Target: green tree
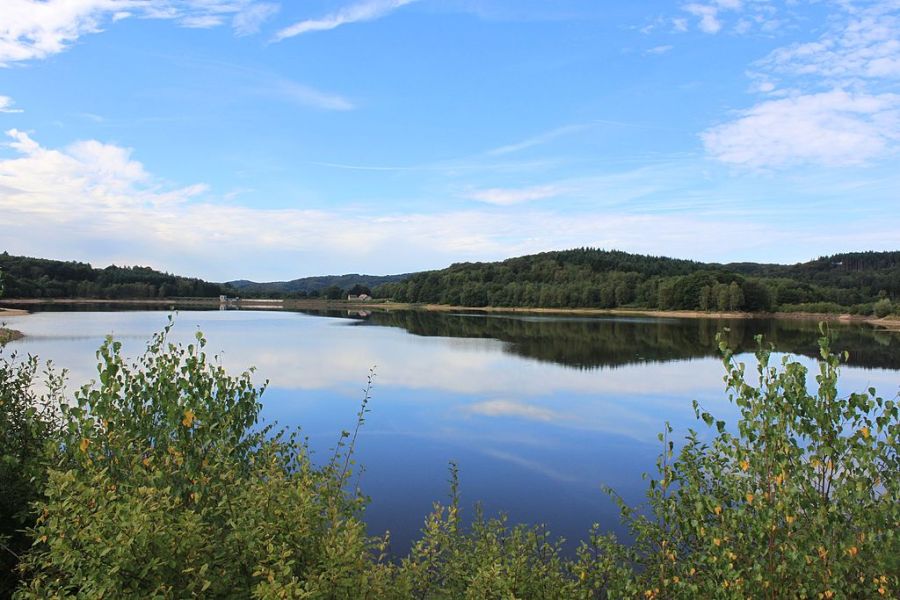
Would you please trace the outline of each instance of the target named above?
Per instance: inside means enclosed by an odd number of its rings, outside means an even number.
[[[712,294],[712,289],[710,285],[705,285],[701,287],[699,294],[699,302],[698,302],[700,310],[704,311],[708,311],[711,306]]]
[[[744,295],[741,286],[733,280],[728,287],[728,308],[732,311],[740,310],[744,304]]]

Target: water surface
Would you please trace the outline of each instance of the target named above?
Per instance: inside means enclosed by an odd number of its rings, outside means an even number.
[[[178,313],[172,338],[189,342],[198,328],[208,336],[210,351],[219,354],[224,365],[236,372],[255,365],[257,382],[270,381],[263,398],[263,417],[282,425],[302,427],[318,457],[325,460],[342,430],[352,428],[370,368],[375,368],[376,382],[367,422],[359,438],[358,459],[365,467],[359,483],[372,500],[366,515],[372,533],[391,531],[396,551],[403,552],[435,500],[447,499],[448,462],[459,464],[463,502],[468,506],[480,501],[488,514],[506,512],[512,522],[545,523],[553,532],[573,541],[583,537],[593,522],[619,532],[617,511],[600,486],[611,485],[630,503],[640,502],[646,485],[640,474],[653,469],[660,446],[656,436],[668,420],[680,439],[690,427],[698,428],[691,405],[694,399],[721,418],[733,419],[735,411],[724,398],[722,378],[725,372],[716,352],[715,334],[723,330],[730,345],[742,352],[738,359],[752,362],[755,335],[762,334],[781,352],[796,353],[805,364],[814,365],[819,334],[815,322],[763,320],[728,321],[663,318],[600,318],[483,314],[447,314],[409,311],[388,313],[319,313],[232,311],[187,311]],[[68,369],[72,388],[96,377],[95,351],[107,333],[119,338],[130,356],[139,353],[150,336],[165,325],[168,313],[156,311],[40,312],[6,321],[27,336],[5,350],[36,354]],[[832,325],[835,349],[850,351],[850,361],[843,371],[842,389],[853,391],[875,386],[883,396],[896,396],[900,379],[900,335],[860,326]]]

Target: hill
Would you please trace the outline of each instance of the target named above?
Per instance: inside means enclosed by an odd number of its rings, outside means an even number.
[[[669,310],[733,310],[756,311],[785,310],[819,312],[853,312],[864,314],[889,312],[900,297],[900,252],[868,252],[839,254],[793,265],[745,263],[717,264],[588,248],[548,252],[490,263],[457,263],[445,269],[413,274],[401,282],[382,285],[374,291],[376,296],[392,298],[397,301],[472,306],[511,306],[562,308],[588,307],[597,308],[635,307]]]
[[[113,265],[103,268],[95,268],[87,263],[71,261],[61,261],[11,255],[6,252],[0,255],[0,265],[6,297],[15,298],[91,298],[114,299],[179,297],[212,297],[235,292],[220,284],[207,282],[200,279],[183,277],[157,271],[151,268],[142,266],[122,267]]]
[[[410,275],[408,274],[380,276],[359,274],[345,274],[299,278],[290,281],[268,282],[263,283],[244,280],[228,281],[227,285],[245,294],[264,295],[292,295],[299,296],[313,294],[321,294],[330,288],[335,288],[345,291],[351,290],[355,287],[371,290],[378,286],[403,281]]]

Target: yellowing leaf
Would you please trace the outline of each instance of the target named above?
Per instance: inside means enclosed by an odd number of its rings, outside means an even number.
[[[86,452],[90,444],[90,440],[86,438],[83,438],[79,445],[81,452]]]
[[[190,408],[184,412],[184,417],[182,420],[182,424],[186,427],[191,427],[193,423],[195,416],[194,412]]]

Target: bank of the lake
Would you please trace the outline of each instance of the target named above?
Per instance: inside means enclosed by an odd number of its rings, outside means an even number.
[[[349,310],[360,311],[383,310],[422,310],[432,312],[465,312],[594,316],[653,317],[699,319],[769,319],[838,322],[870,325],[890,331],[900,331],[900,316],[891,316],[880,318],[869,315],[856,315],[844,313],[789,312],[700,311],[696,310],[667,310],[632,308],[567,308],[472,306],[395,302],[390,300],[356,301],[321,299],[293,299],[243,298],[223,303],[217,298],[178,298],[141,299],[49,298],[2,299],[3,304],[18,306],[59,305],[87,305],[146,306],[172,308],[240,308],[258,310],[272,309],[307,310]],[[0,316],[18,316],[28,314],[26,310],[0,307]]]
[[[16,309],[9,309],[0,307],[0,345],[16,340],[20,339],[24,336],[20,331],[8,328],[2,326],[5,317],[15,317],[27,315],[27,311]]]
[[[0,345],[8,343],[8,342],[20,339],[24,336],[20,331],[6,328],[0,327]]]

